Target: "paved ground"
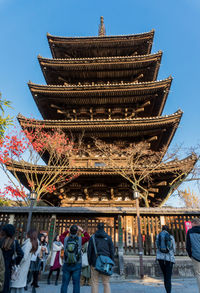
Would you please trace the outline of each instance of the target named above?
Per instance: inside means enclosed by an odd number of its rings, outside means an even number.
[[[150,278],[146,278],[143,282],[139,280],[130,280],[119,282],[115,282],[111,283],[111,292],[114,293],[165,293],[165,291],[163,285],[163,281],[159,279]],[[173,279],[172,286],[172,293],[198,293],[198,290],[196,280],[193,278],[188,278],[184,279]],[[38,293],[60,293],[60,285],[56,286],[52,285],[48,285],[44,283],[40,283],[40,287],[35,291]],[[86,286],[82,287],[81,288],[81,293],[89,293],[91,292],[91,288]],[[72,293],[72,285],[70,284],[69,288],[68,293]],[[101,285],[100,283],[100,288],[99,293],[103,293],[102,283]],[[31,292],[31,289],[29,289],[29,293]]]

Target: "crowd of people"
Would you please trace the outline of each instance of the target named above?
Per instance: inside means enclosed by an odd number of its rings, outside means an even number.
[[[45,270],[47,263],[49,264],[49,271],[47,279],[47,284],[52,284],[51,276],[55,270],[56,276],[54,285],[57,287],[61,268],[62,266],[62,276],[61,293],[67,293],[70,280],[72,279],[73,285],[73,293],[80,293],[80,283],[82,277],[82,284],[87,285],[91,284],[91,293],[98,293],[98,278],[101,274],[95,271],[95,262],[98,257],[95,251],[97,246],[98,253],[110,258],[114,265],[114,246],[110,236],[104,230],[104,223],[99,223],[96,232],[92,237],[79,226],[73,225],[63,233],[55,236],[50,250],[48,242],[48,235],[45,233],[38,234],[36,230],[29,230],[21,247],[15,236],[15,228],[12,224],[7,224],[2,227],[0,233],[0,293],[24,293],[30,285],[35,291],[39,286],[38,281],[39,277]],[[102,275],[102,279],[105,293],[110,293],[109,276]],[[95,238],[95,249],[94,244],[93,238]]]
[[[47,284],[51,284],[51,278],[54,271],[56,272],[55,285],[57,287],[61,268],[62,268],[62,276],[61,293],[67,293],[70,280],[72,279],[73,285],[73,293],[80,293],[80,282],[82,277],[82,285],[87,285],[91,284],[91,293],[98,293],[99,278],[101,277],[104,288],[104,293],[111,293],[109,280],[112,273],[112,267],[114,264],[114,246],[111,237],[104,231],[104,223],[98,223],[96,233],[91,236],[79,226],[73,225],[62,234],[55,236],[50,250],[48,242],[48,237],[47,233],[42,233],[38,234],[36,230],[30,230],[27,234],[24,242],[21,247],[19,243],[15,238],[15,229],[13,225],[7,224],[2,227],[0,233],[0,293],[23,293],[31,285],[34,290],[39,287],[38,282],[39,275],[44,272],[48,262],[50,267],[47,279]],[[171,279],[173,267],[175,260],[175,242],[174,238],[169,232],[168,226],[164,225],[156,240],[157,253],[156,258],[158,261],[164,277],[164,285],[167,293],[171,293]],[[186,241],[186,249],[192,260],[195,274],[197,278],[199,290],[200,293],[200,219],[195,217],[192,221],[192,228],[188,231]]]

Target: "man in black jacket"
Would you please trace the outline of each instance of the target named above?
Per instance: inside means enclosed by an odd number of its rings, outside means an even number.
[[[200,220],[199,218],[195,218],[191,220],[192,226],[192,228],[188,230],[187,234],[186,245],[186,249],[189,256],[192,259],[195,276],[196,276],[199,289],[199,293],[200,291]]]
[[[101,274],[97,271],[95,270],[96,258],[93,241],[92,237],[95,237],[95,241],[98,254],[98,255],[102,255],[110,257],[114,262],[114,246],[111,238],[104,230],[104,223],[99,223],[97,226],[97,230],[95,234],[90,238],[88,248],[88,260],[89,264],[91,267],[91,283],[92,293],[98,293],[98,287],[99,279],[100,275],[102,278],[102,282],[104,286],[104,293],[110,293],[111,291],[110,292],[109,276]]]

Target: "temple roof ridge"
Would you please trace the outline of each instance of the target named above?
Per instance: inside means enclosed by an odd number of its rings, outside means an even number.
[[[101,38],[101,39],[106,38],[112,38],[125,37],[123,38],[130,37],[139,36],[144,37],[146,35],[154,35],[155,31],[155,29],[153,29],[148,32],[145,32],[133,34],[129,34],[113,35],[106,35],[102,37]],[[73,37],[59,36],[53,35],[49,33],[47,33],[47,38],[62,39],[70,40],[71,39],[100,39],[99,36],[77,36]]]
[[[41,59],[43,60],[50,61],[54,62],[53,61],[57,62],[55,61],[81,61],[100,60],[104,60],[127,59],[135,59],[146,58],[151,57],[162,56],[163,52],[164,51],[160,50],[154,53],[141,55],[129,56],[115,56],[97,57],[93,57],[87,58],[89,57],[81,58],[50,58],[42,57],[40,54],[37,56],[39,61]]]
[[[106,86],[108,87],[121,86],[138,85],[140,86],[145,85],[149,85],[158,83],[165,82],[169,80],[173,80],[173,78],[171,75],[165,79],[161,80],[150,81],[146,82],[132,82],[114,83],[110,83],[112,82],[106,83],[95,83],[94,85],[92,84],[80,84],[76,85],[72,84],[62,85],[41,85],[34,83],[30,81],[29,80],[28,84],[38,86],[52,88],[81,88],[102,87]]]
[[[20,120],[33,121],[34,123],[34,121],[39,123],[52,122],[55,124],[60,123],[58,122],[72,123],[74,122],[79,123],[83,122],[85,123],[104,122],[110,123],[115,122],[125,122],[132,121],[130,122],[139,121],[144,121],[159,120],[163,120],[167,118],[171,118],[177,116],[177,117],[181,117],[183,113],[183,111],[179,109],[175,113],[168,115],[159,116],[149,117],[141,117],[133,118],[115,119],[98,119],[88,120],[84,119],[74,120],[52,120],[47,119],[43,120],[27,118],[21,114],[20,113],[17,115],[17,119]]]

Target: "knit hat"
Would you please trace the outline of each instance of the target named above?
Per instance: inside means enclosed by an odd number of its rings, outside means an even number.
[[[7,224],[2,227],[2,232],[3,230],[8,237],[13,237],[15,233],[15,227],[11,224]]]
[[[105,223],[101,222],[100,223],[99,222],[97,226],[98,230],[104,230],[104,224]]]
[[[78,232],[78,229],[77,224],[76,226],[75,224],[71,226],[70,228],[70,232],[73,236],[74,235]]]

